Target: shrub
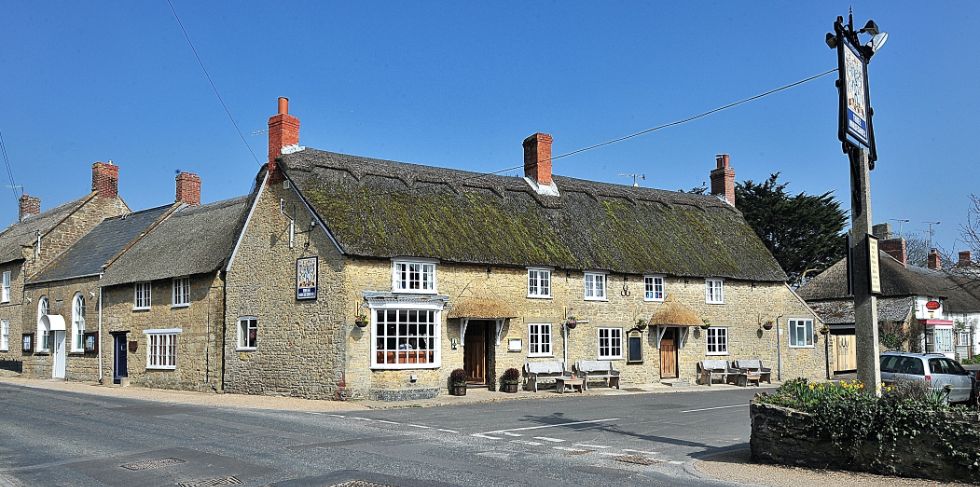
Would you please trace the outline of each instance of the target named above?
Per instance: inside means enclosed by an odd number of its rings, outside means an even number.
[[[464,370],[457,368],[451,372],[450,377],[450,383],[453,385],[465,385],[466,381],[466,374]]]
[[[520,371],[515,368],[508,368],[503,374],[501,378],[503,384],[515,384],[519,383],[520,379]]]

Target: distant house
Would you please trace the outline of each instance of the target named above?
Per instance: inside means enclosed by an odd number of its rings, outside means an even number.
[[[65,362],[72,345],[72,338],[64,323],[55,318],[53,328],[50,319],[37,319],[37,311],[43,316],[51,314],[51,302],[25,291],[25,283],[30,281],[47,266],[59,258],[105,219],[129,213],[129,209],[118,193],[119,167],[110,163],[98,162],[92,165],[91,193],[42,213],[40,199],[26,194],[20,197],[19,219],[0,233],[0,274],[2,278],[2,290],[0,294],[0,368],[21,372],[34,377],[64,377],[64,369],[50,367],[53,361]],[[71,306],[69,297],[67,302],[55,303],[56,307]]]
[[[827,365],[820,320],[787,285],[786,275],[734,206],[734,173],[727,155],[719,156],[711,175],[713,195],[698,195],[602,183],[552,175],[551,136],[537,133],[524,140],[524,177],[490,175],[327,152],[299,146],[299,121],[281,98],[279,113],[269,120],[269,162],[257,176],[246,221],[226,269],[225,391],[324,398],[355,396],[391,399],[430,397],[443,390],[452,369],[463,368],[471,384],[494,387],[503,371],[534,361],[558,361],[570,370],[579,360],[610,361],[627,384],[694,379],[698,360],[760,358],[781,377],[825,377]]]
[[[974,276],[943,272],[938,253],[930,252],[928,269],[908,264],[905,241],[900,237],[892,237],[889,224],[875,225],[875,233],[880,239],[879,271],[882,291],[877,300],[879,333],[883,348],[945,353],[949,358],[971,356],[977,353],[980,328],[980,281]],[[811,280],[799,290],[800,294],[830,327],[833,340],[832,364],[834,372],[847,372],[856,369],[855,325],[852,298],[847,289],[847,265],[845,260],[841,260]],[[962,349],[956,348],[962,342]]]

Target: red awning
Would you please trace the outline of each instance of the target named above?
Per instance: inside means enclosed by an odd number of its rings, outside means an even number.
[[[927,319],[923,320],[918,321],[925,326],[951,326],[955,323],[951,320],[931,319]]]

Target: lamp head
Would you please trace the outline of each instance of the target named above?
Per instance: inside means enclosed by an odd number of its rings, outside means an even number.
[[[868,44],[872,51],[872,52],[876,52],[887,42],[888,38],[888,34],[884,32],[876,33]]]
[[[863,33],[867,33],[873,36],[877,36],[880,32],[879,28],[876,23],[872,20],[868,20],[867,24],[858,32]]]
[[[836,35],[832,33],[827,33],[826,36],[825,41],[829,48],[832,49],[836,49],[838,41]]]

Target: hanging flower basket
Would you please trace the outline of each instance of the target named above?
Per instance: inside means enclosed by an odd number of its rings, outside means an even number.
[[[820,333],[825,335],[829,333],[831,331],[830,330],[829,326],[825,324],[819,329]]]
[[[772,329],[774,325],[772,321],[766,321],[761,327],[767,331],[768,331]]]
[[[641,331],[647,328],[648,324],[646,320],[642,319],[638,319],[636,324],[636,328]]]
[[[706,330],[712,326],[709,320],[707,319],[702,319],[703,323],[700,326],[701,329]]]
[[[575,317],[573,315],[572,317],[568,317],[565,323],[565,326],[569,329],[573,329],[577,326],[577,322]]]
[[[368,320],[367,316],[362,314],[362,315],[357,316],[355,319],[355,325],[361,328],[365,328],[368,324]]]

